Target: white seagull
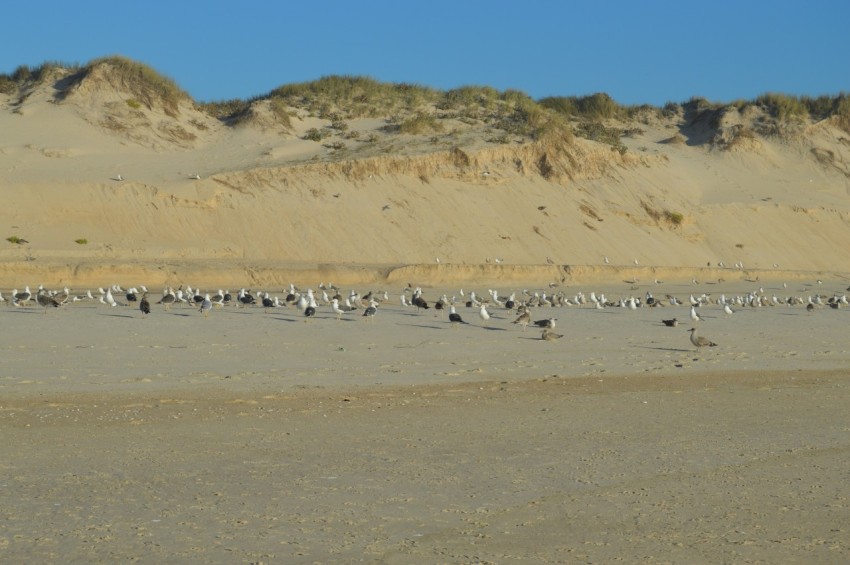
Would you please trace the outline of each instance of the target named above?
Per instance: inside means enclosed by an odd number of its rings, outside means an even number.
[[[486,304],[482,303],[480,307],[479,314],[479,315],[483,322],[486,327],[487,323],[490,319],[490,315],[486,308]]]

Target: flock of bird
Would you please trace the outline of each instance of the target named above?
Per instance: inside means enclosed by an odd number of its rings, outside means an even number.
[[[577,293],[571,296],[562,291],[524,290],[503,296],[497,290],[488,289],[486,296],[478,296],[475,291],[466,292],[462,289],[454,296],[443,294],[435,300],[426,300],[421,287],[409,285],[399,293],[399,305],[404,308],[415,308],[419,311],[434,309],[437,313],[446,312],[453,328],[466,323],[456,309],[460,305],[477,312],[482,325],[486,327],[491,319],[491,310],[499,308],[516,316],[511,323],[520,327],[523,332],[530,326],[542,331],[540,339],[546,341],[558,341],[564,334],[555,333],[557,318],[550,315],[554,308],[575,307],[636,309],[641,308],[663,308],[669,306],[689,306],[690,340],[697,350],[718,345],[697,333],[696,324],[702,320],[699,310],[707,306],[717,306],[729,317],[742,308],[790,307],[805,307],[808,313],[819,307],[838,309],[848,305],[847,293],[792,295],[781,298],[774,294],[769,296],[762,287],[740,295],[713,297],[709,294],[690,294],[686,302],[670,294],[659,300],[648,290],[643,297],[627,296],[611,299],[601,292]],[[370,292],[361,296],[355,289],[343,294],[341,289],[331,284],[319,283],[317,293],[311,287],[303,291],[292,284],[277,297],[265,292],[254,293],[244,287],[234,294],[226,290],[209,293],[190,286],[165,287],[154,304],[167,311],[174,305],[193,306],[206,318],[214,308],[230,307],[293,308],[306,318],[313,318],[321,308],[329,309],[338,319],[356,313],[370,320],[376,316],[380,306],[390,300],[388,291]],[[40,284],[33,293],[27,285],[23,291],[14,289],[9,297],[0,296],[0,302],[16,307],[25,307],[34,302],[46,310],[78,302],[95,302],[111,308],[136,304],[143,317],[152,312],[151,294],[144,285],[124,289],[118,284],[97,289],[97,297],[90,289],[83,294],[75,294],[67,287],[60,290],[47,290]],[[664,326],[677,328],[679,321],[676,317],[660,319]],[[550,314],[540,315],[545,310]]]

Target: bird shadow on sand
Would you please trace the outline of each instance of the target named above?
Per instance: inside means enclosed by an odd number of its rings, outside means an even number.
[[[300,321],[292,318],[287,318],[276,316],[269,316],[268,319],[272,319],[271,320],[284,322],[293,323]]]
[[[505,328],[487,326],[477,326],[484,330],[491,331],[509,331]]]
[[[401,326],[414,327],[429,329],[433,329],[437,330],[441,329],[445,329],[444,327],[422,324],[397,324]]]
[[[642,349],[647,349],[659,351],[680,352],[689,352],[693,353],[693,349],[685,349],[679,348],[663,347],[641,346],[634,346]]]
[[[134,319],[132,318],[137,318],[139,317],[134,315],[128,314],[99,314],[103,316],[114,317],[118,317]]]

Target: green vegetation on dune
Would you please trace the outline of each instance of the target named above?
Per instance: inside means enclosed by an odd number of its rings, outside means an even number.
[[[131,97],[126,102],[132,108],[161,106],[169,115],[176,116],[180,101],[187,101],[215,118],[234,124],[249,118],[256,103],[266,101],[274,120],[287,129],[291,126],[290,120],[298,112],[334,122],[332,129],[340,135],[348,135],[346,120],[361,118],[386,118],[395,130],[411,134],[431,134],[456,127],[445,127],[445,120],[456,120],[468,125],[481,125],[497,131],[489,140],[505,144],[513,139],[539,139],[550,134],[573,134],[609,144],[620,151],[626,150],[619,137],[629,134],[624,122],[681,114],[690,122],[703,119],[716,128],[725,110],[734,109],[742,112],[754,107],[780,124],[805,120],[831,119],[840,127],[850,132],[850,98],[843,92],[835,96],[797,96],[767,92],[752,100],[739,100],[716,104],[698,96],[682,103],[669,102],[661,108],[648,105],[632,106],[619,104],[605,92],[581,96],[551,96],[535,100],[523,92],[509,89],[501,92],[492,87],[469,85],[443,91],[415,84],[382,82],[365,76],[331,75],[312,81],[282,85],[263,95],[252,98],[196,103],[172,80],[146,65],[121,56],[110,56],[94,60],[85,65],[48,62],[33,68],[22,66],[10,74],[0,74],[0,93],[25,96],[24,88],[50,76],[49,71],[58,70],[68,79],[62,89],[70,89],[95,73],[115,86],[126,88]]]
[[[426,87],[402,83],[383,83],[367,77],[355,76],[326,76],[315,81],[285,85],[277,88],[270,92],[268,97],[274,99],[278,98],[290,106],[305,109],[319,117],[328,117],[331,113],[340,114],[347,119],[363,117],[379,117],[403,110],[414,111],[427,104],[432,104],[437,100],[438,91]]]
[[[90,75],[95,69],[104,69],[107,79],[111,82],[120,84],[136,95],[136,99],[150,108],[159,103],[169,115],[176,115],[179,101],[190,97],[178,86],[176,82],[146,65],[121,56],[109,56],[92,61],[77,73],[76,81],[80,82]]]

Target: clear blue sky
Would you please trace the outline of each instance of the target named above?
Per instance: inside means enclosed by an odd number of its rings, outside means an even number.
[[[709,1],[595,0],[572,1],[356,0],[315,2],[311,0],[261,2],[157,0],[135,2],[84,0],[79,2],[44,0],[37,2],[8,2],[2,7],[3,31],[0,35],[0,72],[9,73],[21,64],[36,66],[48,60],[83,64],[98,57],[119,54],[146,64],[171,78],[199,102],[262,95],[283,84],[312,80],[330,74],[362,75],[389,82],[405,82],[445,89],[466,85],[481,85],[522,90],[536,99],[552,95],[570,96],[606,92],[622,104],[681,102],[698,95],[719,103],[753,98],[767,91],[812,96],[850,91],[850,0]]]

